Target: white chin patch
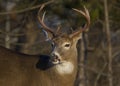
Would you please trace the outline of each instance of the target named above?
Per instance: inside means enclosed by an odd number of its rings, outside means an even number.
[[[74,67],[72,63],[70,62],[64,62],[55,66],[58,73],[62,75],[65,74],[71,74],[73,71]]]

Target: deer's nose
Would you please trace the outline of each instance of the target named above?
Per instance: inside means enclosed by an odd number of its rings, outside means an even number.
[[[51,54],[52,58],[52,63],[55,64],[59,64],[61,61],[59,54],[53,53]]]

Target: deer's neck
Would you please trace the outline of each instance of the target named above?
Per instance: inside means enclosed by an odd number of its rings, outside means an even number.
[[[70,54],[70,58],[75,58],[70,60],[72,61],[68,62],[66,62],[62,64],[59,64],[54,66],[47,70],[49,71],[45,72],[47,73],[51,80],[55,80],[54,83],[55,84],[57,85],[54,86],[59,86],[58,84],[60,84],[60,86],[68,86],[73,86],[76,78],[77,68],[77,57],[71,57],[72,56],[73,56],[75,55],[71,55]]]
[[[65,62],[59,65],[56,65],[55,68],[56,72],[61,75],[63,75],[72,74],[74,70],[74,64],[70,62]]]

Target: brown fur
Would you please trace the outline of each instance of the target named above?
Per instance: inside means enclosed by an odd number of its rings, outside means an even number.
[[[8,50],[2,47],[0,47],[0,86],[74,86],[75,78],[76,77],[77,65],[76,50],[73,50],[66,54],[65,56],[66,56],[70,57],[65,60],[73,61],[72,62],[75,66],[74,70],[72,74],[62,75],[58,74],[55,70],[54,66],[48,63],[50,62],[46,61],[50,59],[50,57],[46,56],[31,56],[22,54]],[[71,52],[75,52],[76,53],[71,54]],[[44,59],[45,58],[47,59]]]

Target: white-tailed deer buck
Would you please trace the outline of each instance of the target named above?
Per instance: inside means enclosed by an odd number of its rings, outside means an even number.
[[[75,81],[76,77],[77,69],[77,50],[76,46],[77,42],[81,37],[81,33],[87,29],[88,29],[90,22],[90,17],[87,9],[85,7],[85,11],[81,11],[76,9],[72,9],[74,10],[81,14],[87,19],[87,23],[84,27],[79,30],[74,32],[69,35],[65,34],[60,34],[53,31],[54,30],[50,28],[45,25],[43,21],[44,19],[44,13],[42,18],[38,16],[39,21],[41,25],[42,25],[45,32],[48,40],[51,42],[52,46],[52,50],[51,57],[47,56],[41,56],[43,55],[37,56],[33,56],[21,54],[16,52],[10,51],[2,47],[0,47],[0,86],[74,86]],[[41,11],[45,5],[43,4],[41,7],[39,12],[41,12]]]

